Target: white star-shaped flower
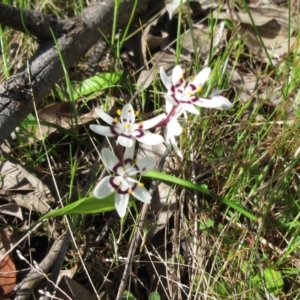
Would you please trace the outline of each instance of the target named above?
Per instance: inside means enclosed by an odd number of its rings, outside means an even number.
[[[148,172],[154,168],[155,161],[154,158],[146,157],[142,158],[136,162],[133,160],[134,148],[134,143],[132,147],[126,147],[122,163],[109,148],[104,148],[101,153],[105,166],[111,171],[115,173],[115,175],[105,177],[95,186],[94,195],[97,198],[104,198],[115,192],[115,203],[116,209],[120,217],[124,218],[130,195],[132,195],[139,200],[145,203],[150,203],[151,196],[145,187],[136,179],[131,177],[140,176]]]
[[[117,142],[125,147],[131,147],[135,139],[142,143],[150,145],[154,145],[159,144],[163,142],[162,136],[148,132],[147,130],[153,127],[159,123],[165,116],[165,114],[161,114],[153,118],[139,123],[135,123],[135,113],[131,104],[129,103],[124,105],[119,118],[113,118],[102,110],[96,109],[96,111],[100,118],[106,122],[110,126],[94,125],[90,125],[90,129],[94,131],[95,133],[109,137],[117,137]]]
[[[224,110],[233,108],[233,104],[226,98],[222,96],[217,95],[213,93],[210,99],[202,98],[197,96],[196,93],[201,91],[203,86],[210,76],[211,68],[206,68],[196,75],[196,76],[193,80],[186,84],[186,83],[183,77],[183,71],[180,65],[176,65],[173,70],[171,78],[168,77],[162,67],[160,69],[160,76],[163,83],[167,89],[166,98],[171,104],[181,106],[181,108],[188,112],[195,114],[199,114],[198,109],[194,105],[202,107],[212,108]]]

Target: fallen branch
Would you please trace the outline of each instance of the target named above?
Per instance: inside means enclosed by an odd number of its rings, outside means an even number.
[[[49,40],[41,43],[36,53],[20,71],[4,82],[0,86],[0,145],[29,113],[33,111],[33,100],[37,103],[44,98],[64,74],[62,65],[59,57],[57,48],[53,40]],[[109,35],[111,31],[114,17],[115,4],[115,0],[107,0],[107,1],[93,3],[88,7],[83,10],[81,14],[71,19],[62,22],[52,23],[53,19],[49,17],[43,22],[43,14],[27,11],[23,11],[27,17],[24,20],[27,29],[40,37],[44,34],[45,38],[50,33],[45,30],[40,34],[28,19],[32,15],[38,15],[41,24],[47,24],[44,29],[50,24],[56,24],[56,37],[59,50],[64,60],[65,67],[68,69],[76,63],[82,55],[100,39],[102,35]],[[118,27],[126,26],[131,15],[135,0],[121,0],[119,6]],[[140,14],[147,6],[149,0],[139,0],[135,13]],[[7,5],[1,4],[0,23],[7,21],[3,16],[3,9],[8,9]],[[21,20],[21,10],[19,10],[20,16],[15,28],[24,31],[24,28],[20,26]],[[12,14],[16,18],[17,12],[12,10]],[[64,32],[67,27],[68,31]]]

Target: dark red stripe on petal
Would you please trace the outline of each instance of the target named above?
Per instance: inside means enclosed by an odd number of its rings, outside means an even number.
[[[118,132],[115,130],[116,126],[110,126],[110,131],[111,129],[112,134],[117,135],[118,135]]]
[[[134,135],[136,138],[140,138],[144,136],[144,134],[145,136],[144,131],[137,129],[136,131],[135,129]]]
[[[124,161],[124,165],[128,164],[132,165],[133,161],[134,160],[130,158],[126,158]]]
[[[118,168],[122,167],[120,168],[123,168],[123,166],[120,162],[114,166],[112,170],[115,174],[116,172],[117,174]]]
[[[111,176],[109,179],[109,182],[112,187],[116,190],[120,189],[119,188],[119,185],[115,184],[114,179],[115,181],[115,176]]]
[[[197,88],[194,84],[190,83],[189,86],[190,87],[192,91],[196,90]]]
[[[130,193],[136,189],[137,185],[137,183],[134,184],[134,185],[129,188],[128,188],[124,190],[123,190],[119,188],[117,191],[118,194],[122,194],[122,195]]]

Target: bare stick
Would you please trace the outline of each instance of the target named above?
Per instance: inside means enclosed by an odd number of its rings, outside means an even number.
[[[55,260],[57,258],[61,248],[63,244],[65,235],[63,235],[51,248],[49,252],[39,265],[38,271],[37,269],[32,269],[28,274],[24,280],[17,286],[16,291],[15,300],[24,300],[28,299],[31,295],[32,292],[35,287],[40,281],[41,279],[45,277],[45,273],[46,275],[52,267]]]

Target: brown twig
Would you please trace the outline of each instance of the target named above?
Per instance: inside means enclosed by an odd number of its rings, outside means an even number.
[[[15,290],[16,294],[14,300],[26,300],[30,297],[33,290],[39,282],[50,270],[53,266],[54,262],[58,256],[65,239],[65,234],[60,237],[60,238],[51,248],[49,252],[39,265],[38,268],[33,268],[22,282],[16,286]]]

